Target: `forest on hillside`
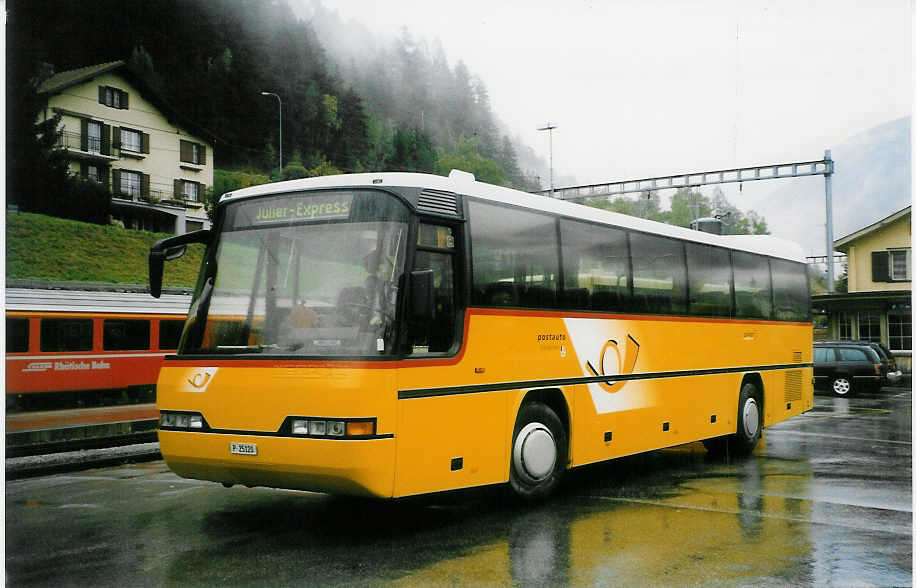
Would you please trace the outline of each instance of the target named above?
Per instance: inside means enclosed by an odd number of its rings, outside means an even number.
[[[298,18],[285,1],[257,0],[125,2],[121,0],[15,0],[9,4],[7,56],[9,95],[20,96],[52,73],[122,59],[165,100],[213,141],[217,168],[268,171],[276,168],[279,127],[277,99],[261,92],[275,92],[282,100],[284,177],[299,177],[321,173],[373,171],[400,171],[449,172],[445,167],[461,167],[485,181],[525,189],[538,189],[533,175],[526,176],[518,167],[512,140],[499,132],[483,83],[460,62],[451,68],[442,52],[426,52],[403,36],[375,57],[372,67],[343,71],[321,45],[311,25]],[[18,100],[8,101],[8,117],[29,117],[29,108],[11,109]]]
[[[414,37],[406,30],[391,38],[378,38],[354,22],[344,22],[318,0],[308,3],[308,19],[298,16],[285,0],[156,0],[149,2],[114,0],[13,0],[8,3],[7,50],[7,195],[23,209],[106,224],[110,210],[110,196],[98,187],[68,179],[66,160],[54,147],[56,130],[53,123],[35,126],[42,103],[35,88],[53,73],[122,59],[193,129],[213,143],[216,172],[209,197],[243,186],[275,180],[360,171],[414,171],[447,174],[452,168],[471,172],[481,181],[533,191],[541,188],[536,170],[545,167],[529,147],[518,144],[491,110],[486,85],[459,60],[452,66],[439,42]],[[719,213],[733,233],[766,233],[766,222],[751,211],[745,214],[730,204],[719,191],[710,198],[694,191],[675,194],[669,210],[662,210],[658,192],[645,193],[636,198],[594,199],[586,204],[685,227],[692,218]],[[261,92],[272,92],[282,97],[282,171],[277,168],[279,135],[277,99]]]

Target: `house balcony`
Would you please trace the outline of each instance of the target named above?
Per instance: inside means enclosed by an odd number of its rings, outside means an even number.
[[[57,147],[65,150],[69,155],[75,159],[100,162],[107,162],[116,161],[120,159],[117,149],[113,148],[109,142],[103,141],[97,137],[83,137],[81,133],[64,131],[58,133]]]
[[[113,193],[113,200],[116,202],[131,203],[139,205],[146,205],[170,207],[179,207],[187,209],[200,209],[204,208],[204,202],[182,199],[176,199],[172,193],[161,190],[150,189],[149,196],[132,195],[121,193]]]

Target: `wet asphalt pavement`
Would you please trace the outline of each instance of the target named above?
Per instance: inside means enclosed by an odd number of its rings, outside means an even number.
[[[517,506],[494,489],[394,502],[359,500],[283,490],[233,488],[177,478],[161,461],[10,481],[6,488],[6,580],[9,586],[240,585],[685,585],[912,585],[912,502],[911,391],[896,387],[846,400],[817,394],[814,410],[768,429],[766,440],[750,458],[731,462],[709,459],[699,443],[572,471],[560,496],[540,506]]]

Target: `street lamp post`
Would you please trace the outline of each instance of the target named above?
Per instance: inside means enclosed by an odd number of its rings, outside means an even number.
[[[278,100],[279,112],[279,155],[280,173],[282,178],[282,168],[283,170],[282,161],[282,102],[278,94],[264,91],[262,91],[260,95],[269,96],[274,96]]]
[[[536,129],[540,131],[547,130],[549,135],[549,146],[550,168],[550,193],[551,197],[554,197],[553,167],[552,148],[552,130],[558,127],[557,126],[548,121],[545,126]]]

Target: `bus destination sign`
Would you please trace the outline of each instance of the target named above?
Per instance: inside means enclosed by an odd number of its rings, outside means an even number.
[[[241,228],[241,226],[259,226],[284,223],[307,222],[348,219],[353,198],[353,193],[338,193],[305,196],[301,195],[245,203],[241,212],[236,217],[233,228]]]

